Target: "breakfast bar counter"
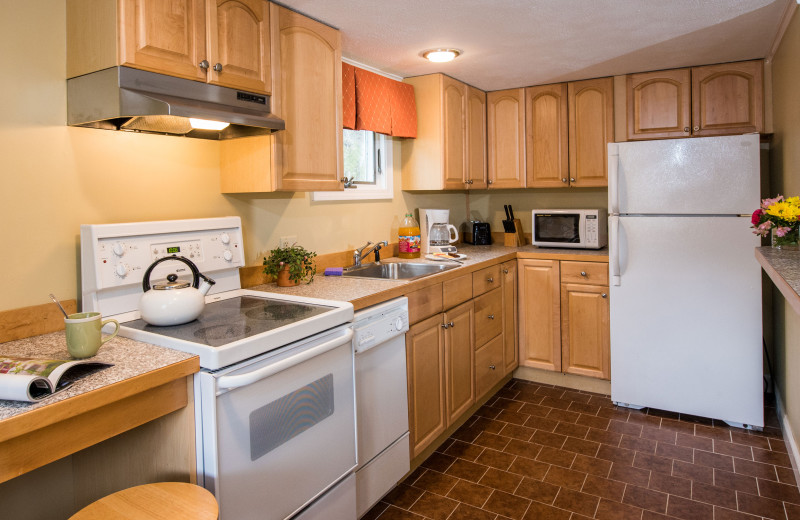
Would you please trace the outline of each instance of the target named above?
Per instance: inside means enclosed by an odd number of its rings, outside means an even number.
[[[187,406],[190,401],[190,376],[199,370],[199,357],[117,336],[102,346],[93,360],[114,364],[77,380],[69,387],[34,403],[0,400],[0,483],[8,480]],[[2,343],[0,355],[61,359],[69,359],[64,331]]]

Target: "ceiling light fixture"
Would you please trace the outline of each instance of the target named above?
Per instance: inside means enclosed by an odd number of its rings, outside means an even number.
[[[462,53],[462,51],[455,49],[446,49],[440,48],[438,49],[434,49],[423,51],[420,55],[423,57],[434,63],[440,63],[452,61],[454,59]]]

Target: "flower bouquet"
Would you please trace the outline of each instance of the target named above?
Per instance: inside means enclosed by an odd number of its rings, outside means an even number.
[[[785,198],[780,195],[775,198],[762,200],[761,207],[752,214],[751,223],[755,234],[764,237],[771,233],[772,237],[772,246],[781,249],[797,249],[800,242],[800,223],[798,219],[800,215],[800,196]]]

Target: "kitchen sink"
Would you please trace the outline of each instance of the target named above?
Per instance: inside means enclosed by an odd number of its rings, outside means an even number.
[[[374,263],[352,268],[343,272],[343,277],[354,277],[391,280],[413,280],[445,271],[458,266],[454,264],[435,264],[404,262],[396,263]]]

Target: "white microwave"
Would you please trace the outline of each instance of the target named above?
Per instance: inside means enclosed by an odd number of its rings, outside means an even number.
[[[586,209],[554,210],[532,210],[532,242],[534,246],[545,247],[594,249],[599,249],[607,245],[607,215],[605,209]]]

